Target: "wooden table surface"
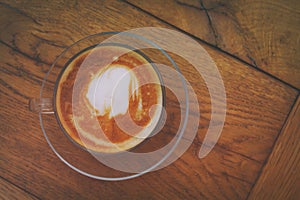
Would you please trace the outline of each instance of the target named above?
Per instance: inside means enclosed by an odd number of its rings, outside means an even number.
[[[145,1],[147,0],[111,1],[10,1],[0,0],[0,54],[1,124],[0,147],[0,199],[299,199],[300,139],[300,101],[299,97],[300,81],[299,52],[300,30],[300,8],[299,1],[267,0],[243,0],[233,1],[215,0],[209,1],[187,0]],[[198,159],[198,152],[208,127],[211,113],[209,95],[200,75],[193,73],[193,69],[178,61],[183,73],[197,94],[201,115],[197,135],[190,148],[175,162],[167,167],[131,180],[115,182],[100,181],[89,178],[75,172],[59,160],[51,150],[46,141],[39,125],[38,114],[28,111],[28,102],[30,98],[38,96],[43,78],[57,56],[69,45],[88,35],[108,31],[123,31],[140,27],[163,27],[182,32],[197,40],[207,51],[215,62],[223,79],[227,97],[227,114],[224,129],[217,144],[209,155],[202,159]]]

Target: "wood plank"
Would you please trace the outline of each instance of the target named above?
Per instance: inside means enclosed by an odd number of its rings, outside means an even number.
[[[127,0],[132,4],[206,41],[234,55],[292,85],[300,89],[300,71],[299,64],[300,60],[299,43],[300,22],[299,1],[295,0],[286,1],[282,0],[254,0],[241,0],[237,1],[215,0],[167,0],[163,1],[157,0]]]
[[[27,102],[30,97],[38,96],[41,78],[51,63],[64,47],[69,45],[87,35],[99,32],[121,30],[139,27],[149,26],[170,27],[165,24],[135,9],[126,3],[118,1],[104,1],[101,5],[92,1],[79,2],[75,4],[64,2],[55,1],[44,3],[34,2],[30,5],[26,2],[8,2],[0,4],[1,13],[6,13],[6,17],[0,18],[1,35],[0,39],[1,99],[1,111],[0,170],[0,175],[12,182],[41,198],[104,198],[117,199],[121,196],[126,199],[132,198],[166,198],[178,199],[197,198],[214,199],[218,198],[237,199],[242,199],[246,197],[258,175],[264,162],[267,157],[297,94],[295,90],[230,57],[202,44],[214,60],[220,71],[226,88],[228,105],[226,122],[223,133],[217,145],[205,159],[199,160],[197,154],[204,136],[207,130],[211,113],[210,108],[210,97],[203,80],[187,62],[179,58],[175,59],[184,75],[188,79],[195,90],[200,103],[201,116],[197,139],[185,154],[171,166],[133,180],[118,182],[109,182],[97,181],[80,175],[63,164],[53,153],[44,139],[39,126],[37,115],[28,111]]]
[[[300,121],[300,99],[299,96],[286,122],[270,156],[260,176],[253,189],[250,193],[249,199],[299,199],[300,179]]]
[[[0,199],[6,200],[17,199],[32,200],[36,200],[37,198],[23,190],[19,188],[7,181],[0,177]]]

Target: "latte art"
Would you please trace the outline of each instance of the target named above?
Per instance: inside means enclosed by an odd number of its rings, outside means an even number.
[[[58,80],[55,96],[55,105],[57,112],[57,119],[67,136],[74,142],[86,149],[98,152],[112,153],[127,150],[139,144],[152,133],[159,121],[162,113],[163,103],[163,91],[160,77],[152,64],[140,54],[123,47],[115,46],[98,46],[83,51],[71,60],[68,63]]]
[[[88,90],[86,97],[88,98],[89,102],[95,110],[97,115],[103,116],[109,112],[109,119],[118,115],[124,115],[128,112],[129,106],[130,101],[138,101],[138,113],[142,112],[142,103],[141,94],[139,90],[139,86],[137,78],[134,73],[130,71],[130,69],[125,66],[117,65],[113,65],[106,69],[101,71],[99,75],[96,75],[89,85]]]

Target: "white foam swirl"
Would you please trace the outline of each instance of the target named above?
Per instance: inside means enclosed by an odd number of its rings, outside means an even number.
[[[124,114],[128,111],[131,94],[133,99],[140,98],[139,103],[141,106],[142,104],[138,88],[139,88],[138,80],[134,73],[128,68],[124,66],[120,65],[111,65],[110,67],[94,77],[88,86],[88,90],[86,96],[90,103],[96,111],[96,115],[100,115],[102,116],[108,113],[110,118],[120,115]]]

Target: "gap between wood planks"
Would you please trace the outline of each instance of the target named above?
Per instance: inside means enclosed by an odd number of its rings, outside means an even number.
[[[245,61],[237,56],[234,55],[212,44],[190,33],[166,21],[142,8],[131,3],[126,0],[120,0],[126,3],[135,9],[144,13],[145,13],[151,17],[152,17],[173,28],[180,32],[181,32],[187,35],[196,40],[201,42],[210,47],[235,59],[249,67],[253,68],[258,71],[270,77],[275,80],[280,82],[297,91],[300,92],[300,89],[299,89],[292,85],[267,72],[262,69],[257,67],[252,64]]]
[[[293,110],[293,109],[296,105],[298,98],[300,98],[300,94],[299,91],[295,99],[294,100],[292,105],[284,121],[283,125],[280,129],[271,148],[271,152],[270,153],[265,160],[262,165],[261,169],[260,169],[256,178],[251,187],[251,188],[248,193],[246,199],[249,199],[251,192],[252,194],[253,189],[262,173],[266,165],[269,161],[271,155],[274,149],[274,148],[278,141],[278,139],[283,130],[283,129],[288,121],[290,115]]]

